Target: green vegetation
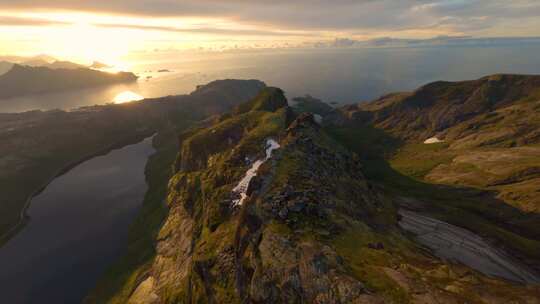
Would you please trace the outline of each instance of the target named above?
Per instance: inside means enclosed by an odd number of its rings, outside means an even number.
[[[240,114],[245,113],[251,111],[275,111],[278,109],[287,105],[287,101],[283,97],[283,91],[278,88],[265,88],[257,97],[248,102],[240,104],[235,110],[233,114]]]
[[[366,176],[394,197],[397,203],[420,209],[438,218],[473,231],[533,259],[539,259],[540,233],[540,196],[533,194],[540,185],[539,168],[538,131],[540,127],[540,76],[496,75],[472,81],[456,82],[438,82],[427,85],[413,92],[387,95],[373,102],[343,109],[350,118],[345,126],[327,126],[328,132],[362,158]],[[426,145],[421,143],[426,139],[434,136],[443,139],[443,143]]]
[[[119,105],[110,105],[86,107],[69,112],[57,110],[49,111],[35,111],[0,115],[0,188],[2,195],[0,199],[0,245],[25,225],[21,218],[26,202],[56,176],[87,159],[116,148],[137,142],[159,130],[158,141],[166,140],[176,144],[177,131],[183,130],[194,122],[231,109],[238,104],[253,97],[264,87],[264,83],[254,80],[221,80],[202,86],[188,96],[172,96]]]
[[[441,164],[447,164],[451,162],[455,156],[454,151],[448,151],[448,144],[444,143],[438,143],[436,144],[416,144],[406,145],[397,150],[394,157],[390,161],[390,165],[399,172],[415,179],[422,179],[437,166]]]
[[[355,223],[353,227],[344,233],[336,237],[332,244],[336,249],[337,253],[345,259],[354,277],[363,282],[370,291],[383,295],[386,301],[393,303],[408,303],[411,299],[408,293],[399,285],[382,271],[383,267],[395,268],[401,264],[403,260],[401,256],[404,252],[411,251],[411,244],[407,244],[405,239],[397,238],[391,238],[388,240],[384,235],[376,234],[362,223]],[[368,247],[369,244],[380,243],[387,248],[392,246],[392,254],[386,250],[376,250]]]
[[[109,269],[92,293],[85,301],[89,303],[101,303],[107,298],[109,303],[125,303],[131,292],[139,283],[138,278],[148,270],[156,253],[154,245],[161,226],[168,213],[168,209],[166,205],[167,189],[168,182],[172,174],[172,165],[176,157],[178,149],[176,134],[191,124],[187,122],[182,126],[168,130],[164,130],[156,135],[153,142],[156,152],[150,157],[146,166],[146,178],[148,185],[148,190],[145,195],[142,207],[135,221],[130,228],[127,251],[125,255]]]
[[[209,128],[195,127],[183,132],[189,124],[170,130],[160,132],[154,142],[158,151],[149,161],[147,169],[147,176],[150,188],[145,198],[144,207],[137,221],[132,228],[128,255],[110,269],[97,288],[85,301],[89,303],[125,303],[140,283],[146,278],[156,259],[163,258],[156,250],[156,242],[161,242],[162,246],[184,246],[179,244],[185,241],[185,246],[193,247],[192,264],[194,268],[186,270],[185,283],[170,282],[164,289],[162,296],[166,301],[174,302],[183,300],[188,296],[185,284],[189,284],[191,292],[189,296],[196,301],[208,301],[205,284],[208,266],[219,262],[218,253],[234,242],[236,226],[231,222],[226,221],[230,205],[220,205],[229,195],[232,187],[231,181],[240,179],[247,169],[244,163],[236,163],[237,159],[243,160],[243,156],[260,155],[264,150],[265,140],[269,137],[274,137],[285,128],[287,114],[285,109],[278,109],[274,112],[260,109],[267,109],[266,102],[259,98],[254,109],[230,118],[221,118]],[[219,303],[238,302],[237,296],[234,291],[234,280],[224,277],[216,280],[212,297]],[[178,231],[184,224],[193,222],[193,240],[185,231]],[[176,135],[182,133],[182,148],[177,155]],[[232,145],[236,146],[234,153],[229,150]],[[166,257],[164,263],[174,263]],[[167,264],[172,270],[175,264]],[[260,94],[264,95],[270,91],[265,90]],[[183,165],[185,170],[178,171]],[[169,205],[167,209],[165,199]]]
[[[136,296],[154,296],[164,303],[219,303],[309,301],[315,298],[344,303],[356,300],[386,303],[451,302],[484,303],[490,301],[492,295],[504,302],[519,302],[538,293],[538,288],[518,286],[486,277],[467,267],[441,261],[428,254],[397,227],[398,207],[410,207],[433,217],[470,230],[530,262],[540,260],[539,222],[534,215],[504,203],[486,189],[533,181],[537,171],[522,171],[537,165],[534,130],[522,126],[494,135],[493,131],[508,127],[516,120],[506,122],[509,98],[526,98],[526,94],[509,87],[510,93],[501,93],[507,80],[513,85],[522,84],[520,78],[501,76],[467,83],[434,83],[410,94],[393,94],[364,107],[346,107],[342,111],[360,111],[343,117],[336,125],[319,126],[308,113],[298,115],[293,123],[281,90],[270,87],[249,102],[239,105],[230,113],[200,124],[181,135],[182,143],[166,193],[169,211],[162,225],[151,226],[146,246],[152,242],[154,250],[131,249],[145,257],[111,271],[111,287],[89,302],[121,303]],[[269,138],[277,139],[281,146],[270,160],[262,165],[250,186],[251,196],[235,209],[232,205],[235,198],[231,191],[255,159],[263,158],[265,141]],[[425,108],[445,108],[440,100],[463,100],[465,112],[453,112],[447,117],[437,110],[421,116],[418,112]],[[426,137],[440,135],[444,142],[430,145],[421,144]],[[440,182],[445,170],[460,178],[454,182]],[[513,165],[498,169],[503,160],[513,159]],[[471,115],[476,111],[488,111],[481,119]],[[443,125],[449,129],[443,134],[432,133]],[[154,283],[148,289],[140,288],[147,279]],[[151,203],[166,195],[163,187]],[[510,141],[507,134],[519,135],[516,140]],[[483,176],[488,180],[481,184],[477,176]],[[157,176],[156,181],[164,182],[165,176]],[[141,234],[135,224],[134,234]],[[475,119],[480,123],[467,124]]]
[[[396,140],[387,135],[381,136],[372,135],[385,133],[381,130],[375,130],[366,126],[354,127],[329,127],[328,132],[344,145],[362,157],[363,171],[368,179],[384,187],[386,193],[394,197],[396,202],[409,198],[414,198],[416,208],[424,208],[433,216],[449,223],[466,228],[479,234],[490,238],[499,240],[508,247],[536,259],[540,258],[540,242],[532,237],[540,228],[534,217],[529,217],[521,211],[482,194],[481,190],[459,187],[432,184],[423,180],[424,176],[437,165],[450,163],[457,152],[453,150],[447,151],[448,144],[444,143],[432,145],[411,144],[399,146]],[[517,230],[501,227],[501,223],[512,221],[520,218],[520,226]],[[523,231],[530,231],[529,237],[523,235]]]
[[[1,146],[0,151],[0,186],[2,193],[0,200],[0,245],[24,226],[25,221],[21,221],[21,216],[30,198],[39,192],[55,177],[83,161],[100,154],[106,153],[113,149],[137,142],[153,133],[151,123],[143,124],[134,117],[129,117],[118,112],[121,108],[95,113],[77,113],[71,115],[63,111],[39,112],[33,112],[17,114],[3,114],[10,117],[1,122],[3,130],[13,129],[12,132],[0,133]],[[91,133],[81,136],[81,130],[92,129]],[[99,117],[104,120],[95,119]]]
[[[299,114],[302,113],[311,113],[320,115],[324,116],[332,112],[333,108],[328,104],[324,102],[309,95],[302,97],[297,97],[293,99],[294,103],[292,107],[295,112]]]

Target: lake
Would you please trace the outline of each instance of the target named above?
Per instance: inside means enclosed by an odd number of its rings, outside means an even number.
[[[80,303],[83,298],[95,285],[97,281],[111,263],[123,253],[126,247],[129,227],[142,204],[147,187],[144,172],[147,159],[154,151],[151,137],[139,143],[114,150],[105,155],[94,157],[53,180],[42,192],[33,198],[27,212],[30,219],[26,226],[0,249],[0,294],[4,303],[16,304],[21,303]]]
[[[112,101],[116,95],[128,91],[147,97],[157,97],[192,92],[197,85],[224,78],[252,79],[264,80],[268,85],[282,87],[289,98],[309,94],[329,102],[349,103],[373,99],[386,93],[414,89],[421,85],[438,80],[458,80],[473,79],[496,73],[540,74],[540,43],[530,43],[525,45],[465,46],[389,48],[300,49],[212,53],[150,52],[133,54],[125,59],[133,63],[131,69],[140,76],[139,82],[128,85],[120,85],[52,94],[44,94],[0,101],[0,112],[15,112],[36,109],[70,109],[78,106],[100,104]],[[157,72],[164,69],[169,72]]]

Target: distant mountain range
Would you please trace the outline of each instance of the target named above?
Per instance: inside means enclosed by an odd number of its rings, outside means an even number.
[[[0,56],[0,75],[1,75],[7,72],[12,68],[14,64],[33,67],[46,67],[52,69],[76,69],[83,68],[100,69],[112,67],[110,65],[101,62],[95,61],[90,65],[87,66],[85,65],[63,60],[59,60],[53,57],[46,55],[39,55],[32,57],[10,56]]]
[[[33,67],[14,64],[10,70],[4,74],[0,76],[0,98],[6,98],[34,94],[85,88],[115,83],[132,82],[137,80],[137,76],[129,72],[122,72],[114,74],[99,71],[81,67],[75,68],[75,64],[67,62],[61,62],[57,61],[49,64],[49,67]]]
[[[335,47],[339,48],[358,47],[416,47],[456,46],[479,46],[512,45],[536,44],[540,43],[540,37],[482,37],[460,36],[443,36],[445,35],[427,39],[413,39],[386,37],[380,37],[368,40],[358,40],[350,38],[337,38],[332,41],[321,41],[313,44],[314,47]]]

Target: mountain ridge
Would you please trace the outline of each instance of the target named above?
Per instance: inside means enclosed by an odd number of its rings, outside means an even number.
[[[359,104],[356,115],[368,115],[374,124],[404,139],[412,139],[427,138],[437,133],[482,114],[496,111],[515,103],[527,103],[526,99],[540,96],[540,76],[528,75],[496,74],[475,80],[456,82],[434,82],[421,87],[413,92],[392,94],[384,96],[372,102]]]
[[[381,142],[369,142],[364,112],[352,105],[329,113],[320,125],[311,113],[295,114],[278,88],[266,88],[258,96],[227,113],[206,121],[182,134],[179,140],[181,144],[167,191],[168,213],[153,242],[154,255],[143,264],[124,270],[123,277],[110,277],[100,283],[95,291],[86,299],[87,303],[421,303],[433,303],[533,301],[540,291],[536,285],[519,285],[487,276],[471,266],[439,260],[416,243],[416,238],[398,227],[403,219],[398,210],[408,208],[437,219],[441,217],[439,198],[420,196],[411,191],[396,193],[392,184],[377,179],[372,170],[375,163],[367,158],[369,146],[362,144],[355,146],[359,136],[375,149],[381,147]],[[487,239],[489,244],[530,254],[528,266],[535,261],[534,249],[539,244],[535,237],[511,240],[512,232],[462,206],[452,206],[453,210],[444,220],[454,224],[456,219],[448,216],[457,213],[472,226],[465,226],[474,233],[470,240]],[[250,167],[263,157],[268,139],[276,141],[278,147],[267,161],[261,164],[247,188],[247,199],[240,205],[235,205],[235,187]],[[448,189],[437,186],[436,195],[458,195],[478,198],[479,192],[463,189]],[[473,224],[485,225],[503,236],[496,242]],[[407,178],[409,184],[424,192],[427,187]],[[463,223],[453,228],[448,224],[450,233],[458,232]],[[511,217],[519,211],[505,209]],[[491,205],[494,211],[501,210],[499,206]]]

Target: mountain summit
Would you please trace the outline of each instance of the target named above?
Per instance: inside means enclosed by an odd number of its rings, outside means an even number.
[[[386,111],[379,121],[365,109],[384,108],[376,104],[341,109],[327,115],[330,124],[322,124],[310,113],[295,114],[279,88],[264,88],[259,95],[228,113],[203,122],[180,135],[180,148],[168,186],[167,197],[168,212],[155,237],[151,257],[122,270],[123,276],[111,275],[98,286],[86,302],[139,303],[434,303],[533,301],[540,291],[536,285],[540,280],[530,265],[535,258],[532,251],[522,250],[509,238],[515,230],[499,223],[508,238],[499,240],[511,253],[528,258],[524,264],[495,245],[476,224],[488,225],[488,218],[471,222],[463,227],[454,217],[440,217],[440,197],[430,202],[426,195],[402,191],[374,174],[374,164],[384,160],[369,161],[368,147],[356,143],[369,140],[365,117],[376,124],[394,115]],[[461,210],[461,219],[475,215],[463,205],[442,205],[456,213]],[[432,102],[418,98],[413,108],[428,107]],[[440,187],[437,195],[453,195],[454,191]],[[538,242],[530,232],[531,247]],[[472,194],[459,189],[465,199]],[[433,93],[447,89],[437,85]],[[497,109],[497,101],[488,109]],[[412,187],[421,187],[410,180]],[[378,167],[379,174],[386,172]]]

